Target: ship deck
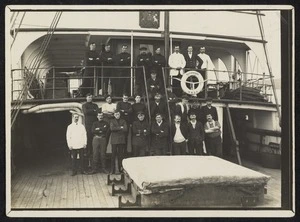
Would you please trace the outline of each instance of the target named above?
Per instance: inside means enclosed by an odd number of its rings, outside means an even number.
[[[118,208],[118,196],[111,196],[111,186],[106,185],[107,175],[100,173],[92,175],[82,175],[70,176],[70,163],[67,161],[51,160],[51,158],[46,161],[44,160],[37,163],[32,163],[21,169],[13,176],[11,183],[11,205],[12,209],[55,209],[108,208]],[[247,161],[243,161],[244,166],[272,177],[268,183],[267,193],[263,204],[256,207],[281,207],[281,171],[278,169],[272,169],[264,168],[254,163]]]

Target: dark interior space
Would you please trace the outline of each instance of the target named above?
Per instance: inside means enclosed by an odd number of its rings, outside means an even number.
[[[17,123],[12,130],[11,140],[12,142],[12,156],[14,168],[18,171],[18,168],[23,168],[27,166],[37,166],[40,164],[60,164],[69,161],[69,152],[66,141],[66,131],[67,127],[71,122],[71,114],[67,111],[62,111],[60,112],[55,112],[32,114],[20,114]]]

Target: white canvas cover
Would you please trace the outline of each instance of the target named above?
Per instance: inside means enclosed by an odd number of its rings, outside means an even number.
[[[157,192],[164,192],[175,189],[182,189],[186,186],[203,184],[226,185],[235,185],[258,184],[266,184],[270,177],[260,173],[214,156],[152,156],[148,157],[140,157],[128,158],[123,160],[123,166],[125,171],[135,183],[143,194],[147,194]]]

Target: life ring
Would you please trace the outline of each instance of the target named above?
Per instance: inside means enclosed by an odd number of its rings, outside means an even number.
[[[184,92],[190,95],[196,95],[202,91],[204,84],[204,80],[202,76],[199,72],[194,71],[190,71],[185,73],[184,74],[181,79],[181,87]],[[198,79],[197,80],[196,82],[192,81],[187,81],[188,77],[189,79],[190,77],[194,77]],[[188,86],[187,85],[193,86],[190,89]],[[197,83],[198,85],[196,88],[194,87]]]

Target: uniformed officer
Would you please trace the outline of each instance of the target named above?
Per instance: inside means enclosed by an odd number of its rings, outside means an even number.
[[[136,63],[136,65],[144,68],[138,68],[136,72],[136,93],[139,94],[144,94],[145,92],[145,87],[144,70],[145,72],[146,80],[150,78],[150,70],[152,63],[151,57],[149,53],[147,53],[147,48],[145,47],[141,47],[140,50],[140,55],[138,55]]]
[[[165,58],[161,53],[161,48],[159,47],[157,47],[153,56],[152,57],[152,69],[154,69],[155,70],[157,74],[157,78],[163,83],[163,76],[162,67],[163,69],[166,65],[166,61]]]
[[[111,78],[114,71],[113,68],[104,68],[104,67],[102,68],[103,86],[104,87],[102,90],[103,95],[109,94],[108,93],[108,89],[109,79],[110,81],[112,86],[114,87],[114,79]],[[100,60],[102,64],[102,66],[112,66],[114,65],[113,53],[112,53],[110,44],[106,44],[105,46],[105,50],[101,52],[100,56]]]
[[[94,76],[97,76],[98,74],[98,69],[92,66],[100,66],[100,58],[99,54],[96,50],[96,43],[92,42],[89,46],[89,50],[86,52],[85,56],[85,60],[84,67],[85,65],[84,77],[83,82],[81,88],[81,94],[83,95],[87,95],[85,94],[89,93],[93,94],[94,86]]]
[[[150,125],[146,119],[145,121],[145,115],[143,111],[139,111],[137,115],[138,120],[137,120],[133,122],[132,131],[133,134],[132,139],[133,152],[133,156],[145,156],[148,149],[149,144],[150,126]]]
[[[129,93],[130,83],[130,74],[131,72],[129,67],[130,66],[131,56],[127,51],[128,50],[128,46],[127,45],[123,45],[120,54],[116,55],[115,62],[116,65],[119,66],[128,66],[127,68],[119,68],[117,73],[116,74],[115,87],[114,92],[115,90],[115,96],[120,96],[125,92]]]

